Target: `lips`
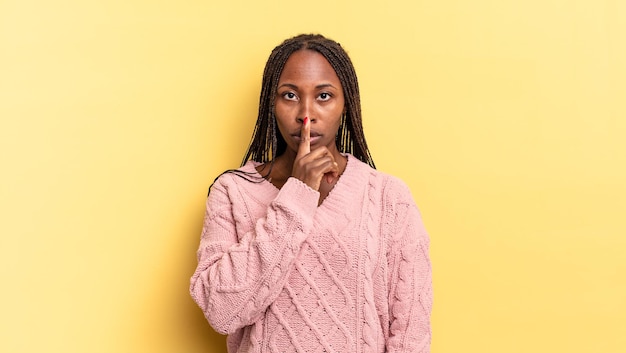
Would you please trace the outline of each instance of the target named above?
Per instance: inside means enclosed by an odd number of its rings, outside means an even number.
[[[310,143],[313,144],[319,140],[320,138],[321,140],[322,135],[317,132],[313,131],[311,131],[310,136]],[[301,141],[300,131],[296,132],[298,133],[291,134],[292,138],[298,143],[302,142]]]

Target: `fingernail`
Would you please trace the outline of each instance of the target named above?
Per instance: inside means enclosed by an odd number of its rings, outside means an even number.
[[[305,117],[303,123],[305,125],[306,125],[308,121],[308,117]]]

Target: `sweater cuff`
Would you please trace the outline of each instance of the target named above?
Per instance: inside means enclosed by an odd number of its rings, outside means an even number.
[[[283,205],[287,206],[299,214],[306,215],[310,215],[312,218],[317,208],[320,194],[319,192],[311,188],[306,184],[300,180],[294,177],[289,177],[286,182],[280,190],[277,196],[276,200]]]
[[[299,247],[308,235],[312,226],[314,217],[317,209],[320,193],[296,178],[290,177],[280,190],[275,200],[279,204],[293,212],[291,215],[294,219],[295,224],[300,223],[302,227],[301,232],[297,232],[292,242],[292,246]]]

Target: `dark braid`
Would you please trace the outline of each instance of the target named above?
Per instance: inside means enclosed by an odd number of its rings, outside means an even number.
[[[286,142],[277,130],[274,112],[274,103],[279,79],[288,58],[296,51],[305,49],[317,51],[326,58],[335,71],[342,85],[346,107],[345,114],[342,118],[336,141],[339,152],[352,154],[375,169],[374,163],[368,148],[363,131],[359,90],[357,76],[350,58],[340,44],[321,35],[309,34],[301,34],[285,41],[274,49],[271,53],[264,69],[257,121],[250,144],[242,162],[242,166],[249,160],[266,163],[281,155],[286,149]]]
[[[285,141],[277,129],[276,119],[274,115],[274,101],[280,76],[287,60],[294,52],[305,49],[317,51],[326,58],[336,73],[342,85],[345,103],[345,113],[341,118],[341,122],[336,139],[337,149],[343,153],[350,153],[373,168],[375,165],[368,148],[363,131],[359,90],[357,76],[353,65],[349,57],[340,44],[319,34],[301,34],[285,41],[274,49],[271,53],[264,69],[257,121],[253,133],[252,139],[242,162],[242,166],[249,160],[264,163],[270,163],[268,171],[262,178],[256,173],[243,171],[235,169],[227,170],[221,174],[232,173],[248,181],[259,183],[269,176],[273,166],[273,160],[284,152],[287,146]]]

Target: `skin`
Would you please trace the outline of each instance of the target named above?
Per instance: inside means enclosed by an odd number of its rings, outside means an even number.
[[[345,102],[341,83],[330,63],[320,53],[310,50],[300,50],[292,54],[287,61],[279,79],[277,93],[275,100],[275,113],[279,131],[287,144],[287,150],[274,160],[274,166],[270,174],[270,181],[278,188],[282,187],[289,177],[295,177],[320,193],[320,204],[330,192],[345,169],[347,160],[337,149],[335,139],[345,108]],[[261,174],[267,165],[256,168]]]

